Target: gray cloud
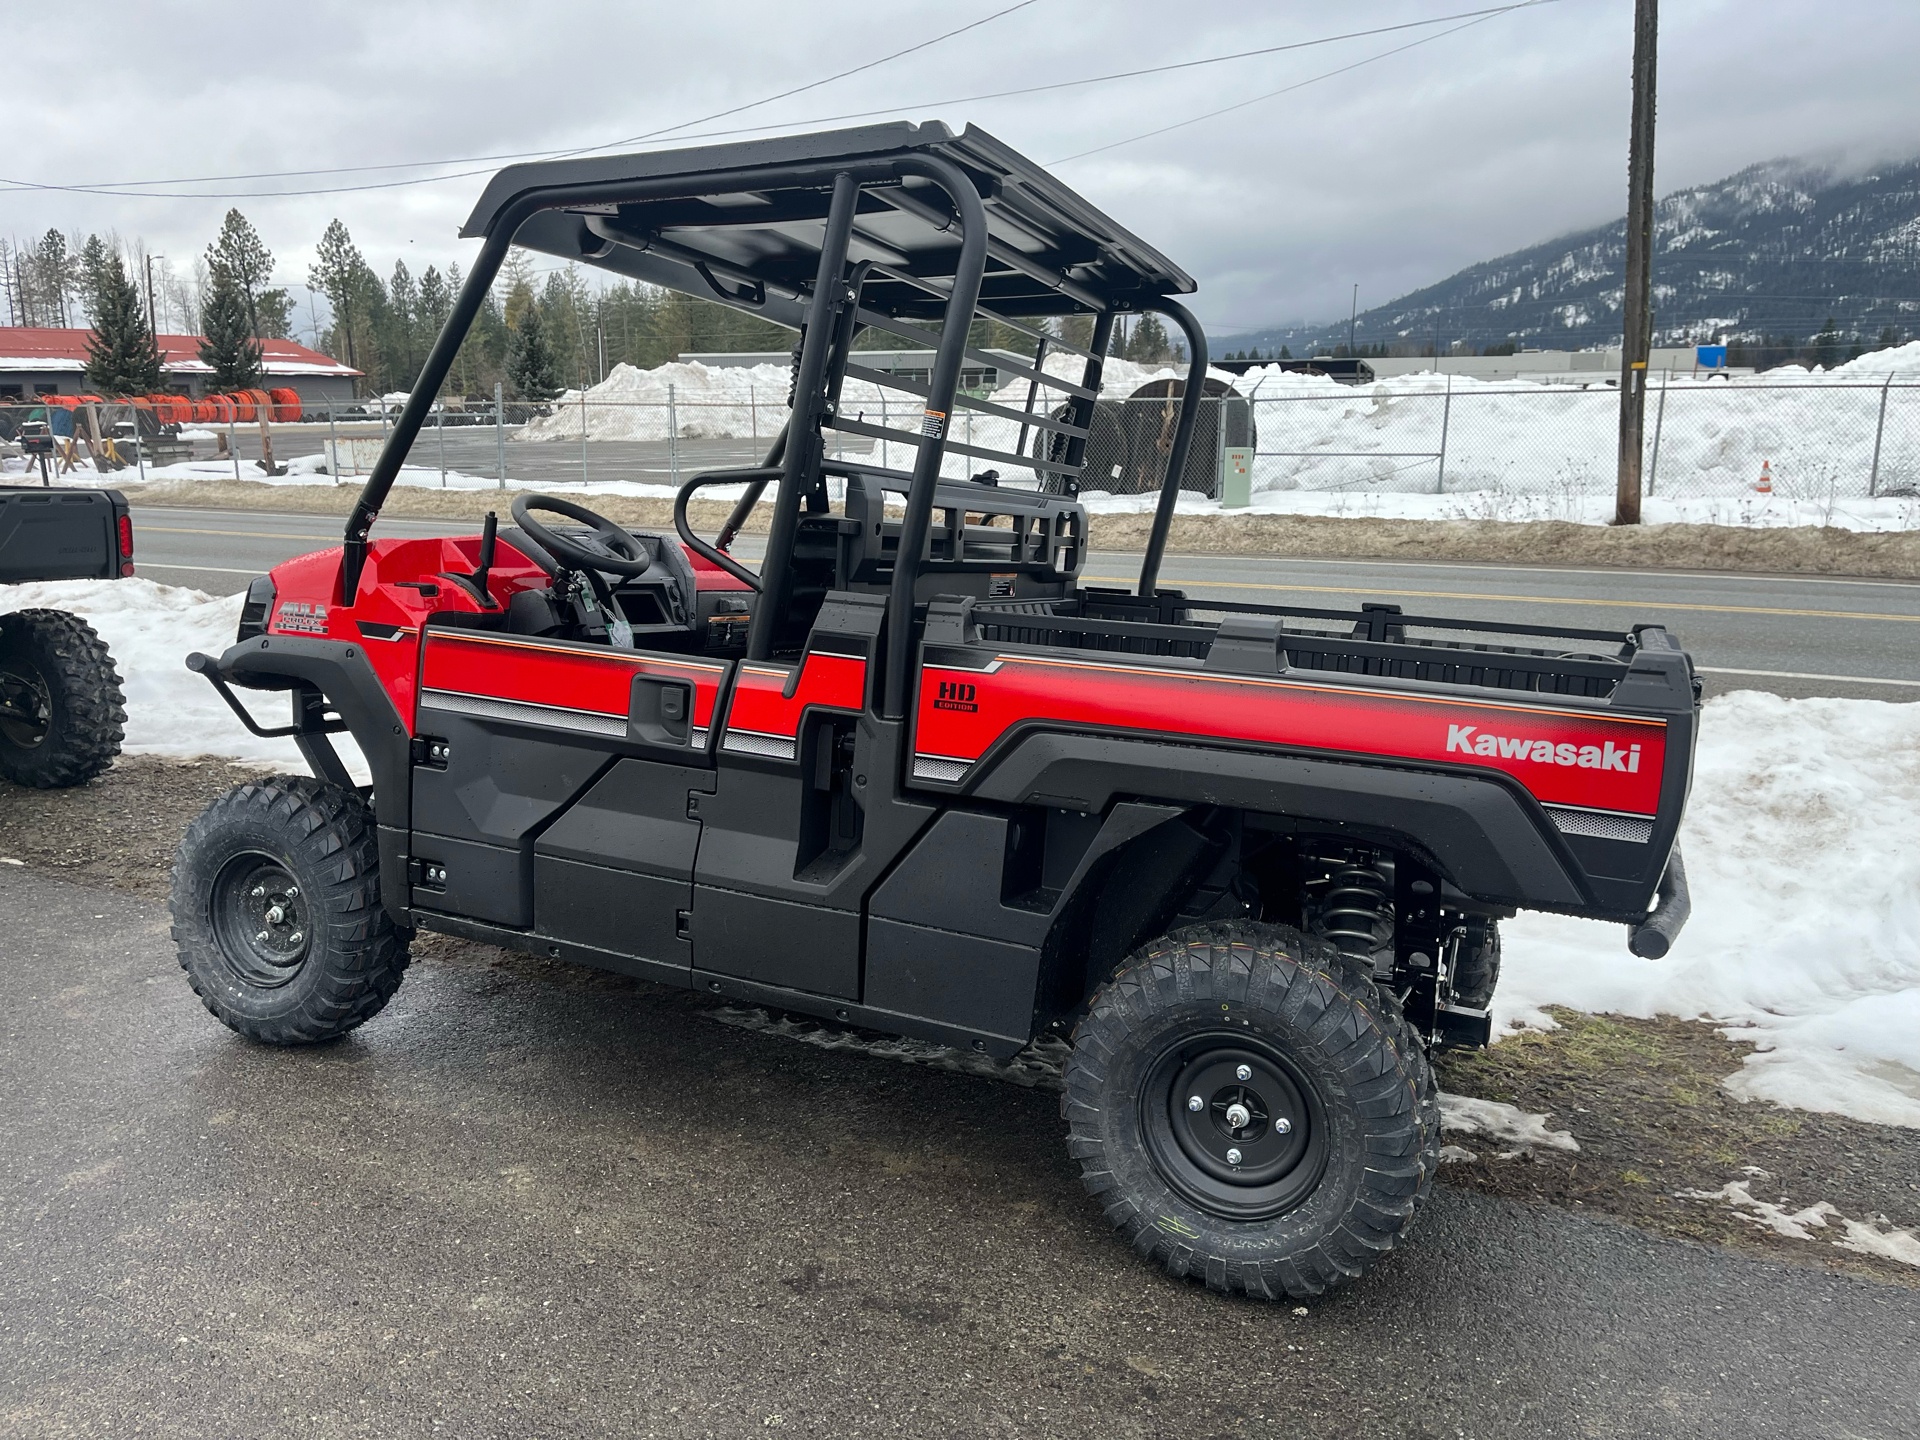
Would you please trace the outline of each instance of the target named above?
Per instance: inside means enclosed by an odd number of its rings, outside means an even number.
[[[739,0],[731,5],[311,5],[247,14],[243,23],[194,23],[169,6],[91,6],[84,29],[127,60],[103,84],[80,78],[53,49],[3,82],[9,121],[0,174],[53,185],[349,165],[598,144],[700,115],[841,69],[998,8],[992,1],[867,5]],[[1221,330],[1344,313],[1354,281],[1364,308],[1477,260],[1619,214],[1624,207],[1630,0],[1564,0],[1486,23],[1221,118],[1058,167],[1069,182],[1184,264],[1200,279],[1199,312]],[[901,116],[976,122],[1043,163],[1299,81],[1413,38],[1361,40],[1163,76],[959,107],[938,104],[954,97],[1474,9],[1470,0],[1387,0],[1365,7],[1213,0],[1042,0],[1025,11],[910,59],[725,122],[788,122],[894,104]],[[1920,92],[1910,73],[1920,42],[1920,8],[1905,0],[1668,0],[1663,19],[1660,190],[1707,181],[1769,156],[1835,151],[1864,161],[1920,152]],[[280,279],[299,282],[326,220],[338,214],[377,268],[463,260],[473,248],[453,233],[483,181],[478,176],[407,188],[266,199],[137,199],[0,190],[0,233],[26,237],[52,226],[136,234],[184,268],[234,203],[250,214],[280,258]],[[305,187],[389,178],[368,174],[193,189]]]

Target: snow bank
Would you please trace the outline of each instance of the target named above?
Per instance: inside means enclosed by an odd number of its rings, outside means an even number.
[[[1662,1013],[1711,1019],[1761,1047],[1727,1083],[1740,1096],[1920,1128],[1920,846],[1914,842],[1920,805],[1920,705],[1837,699],[1787,700],[1751,691],[1712,700],[1704,711],[1693,795],[1683,836],[1694,900],[1693,916],[1671,956],[1655,962],[1631,956],[1621,927],[1526,913],[1504,927],[1505,971],[1495,1005],[1500,1027],[1552,1026],[1545,1005],[1646,1016]],[[241,602],[137,579],[0,587],[0,610],[46,606],[79,612],[101,630],[127,683],[129,752],[191,756],[210,752],[299,768],[292,742],[251,737],[205,682],[184,669],[184,656],[195,648],[215,654],[232,642]],[[1459,1111],[1453,1121],[1511,1139],[1513,1117]],[[263,722],[281,724],[283,707],[276,697],[248,697]],[[340,737],[349,766],[365,776],[364,763],[348,737]]]
[[[1526,913],[1503,928],[1504,972],[1494,1008],[1501,1023],[1551,1024],[1540,1007],[1554,1003],[1588,1011],[1712,1018],[1761,1048],[1727,1084],[1739,1096],[1920,1128],[1920,857],[1915,818],[1920,812],[1920,705],[1837,699],[1788,700],[1752,691],[1709,701],[1702,723],[1695,781],[1682,841],[1695,903],[1692,918],[1669,957],[1653,962],[1630,955],[1620,927]]]
[[[645,371],[622,362],[598,385],[566,391],[552,406],[552,414],[529,421],[515,436],[523,441],[580,440],[583,421],[590,440],[666,440],[672,427],[680,439],[727,438],[771,440],[786,419],[790,371],[786,365],[722,366],[673,362]],[[908,432],[918,430],[921,403],[911,395],[850,377],[842,384],[841,414]],[[988,448],[1012,450],[1019,436],[1017,423],[963,411],[953,420],[952,436]],[[1106,363],[1101,393],[1111,399],[1127,397],[1148,380],[1185,373],[1164,367],[1149,367],[1118,359]],[[1048,357],[1046,374],[1077,383],[1084,361],[1064,351]],[[1003,407],[1024,408],[1029,381],[1016,378],[990,397]],[[1061,393],[1042,389],[1039,405],[1064,399]],[[1213,372],[1218,379],[1233,380],[1223,372]]]
[[[52,582],[0,587],[0,612],[38,607],[73,611],[89,621],[106,642],[122,678],[127,705],[125,753],[188,756],[214,754],[267,763],[307,774],[305,765],[291,739],[259,739],[245,730],[206,680],[185,669],[185,656],[196,650],[218,655],[234,642],[243,595],[216,598],[193,590],[137,578],[114,581]],[[241,693],[258,721],[268,728],[288,723],[287,700],[282,696]],[[363,779],[370,773],[350,735],[336,738],[348,767]]]

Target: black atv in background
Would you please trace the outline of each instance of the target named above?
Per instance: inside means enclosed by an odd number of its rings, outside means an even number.
[[[27,609],[0,614],[0,776],[22,787],[51,788],[79,785],[103,772],[121,750],[126,716],[120,678],[104,643],[88,623],[76,615],[52,609]],[[119,491],[0,487],[0,585],[75,579],[116,579],[134,573],[132,527],[126,499]]]

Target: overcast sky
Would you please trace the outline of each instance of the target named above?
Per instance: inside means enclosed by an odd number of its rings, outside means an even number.
[[[978,94],[1207,57],[1476,10],[1499,0],[1378,0],[1362,7],[1289,0],[1033,0],[1020,9],[920,53],[684,133],[747,125],[824,129],[823,118],[892,105],[895,117],[979,124],[1056,173],[1198,277],[1197,310],[1216,333],[1345,314],[1356,281],[1362,309],[1489,257],[1623,212],[1632,0],[1555,0],[1460,28],[1452,23],[1024,97],[959,102]],[[30,25],[50,49],[30,64],[17,20],[4,20],[13,57],[0,79],[0,174],[9,182],[66,186],[449,159],[610,143],[765,98],[1004,10],[1013,0],[588,4],[308,4],[205,14],[149,4],[92,5],[80,27]],[[1920,3],[1897,0],[1665,0],[1657,184],[1662,194],[1775,156],[1831,153],[1857,164],[1920,153]],[[467,259],[477,244],[454,238],[483,176],[337,194],[222,199],[211,192],[308,189],[496,168],[488,163],[152,188],[204,198],[135,198],[0,186],[0,234],[27,239],[49,228],[117,231],[187,267],[233,204],[251,216],[278,259],[278,281],[303,283],[314,243],[331,216],[342,218],[377,271]],[[1303,82],[1303,88],[1081,159],[1066,158]],[[1438,37],[1324,80],[1322,74],[1430,36]]]

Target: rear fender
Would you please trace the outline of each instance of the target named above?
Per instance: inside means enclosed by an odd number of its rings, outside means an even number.
[[[1631,917],[1637,905],[1632,893],[1600,899],[1589,893],[1558,836],[1532,814],[1530,802],[1496,778],[1107,736],[1035,731],[1005,751],[969,790],[977,799],[1102,813],[1117,798],[1138,798],[1181,807],[1211,806],[1286,819],[1424,856],[1459,889],[1485,902]],[[1655,871],[1636,900],[1642,915],[1658,877]]]

